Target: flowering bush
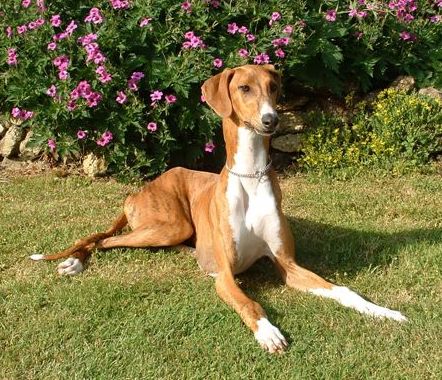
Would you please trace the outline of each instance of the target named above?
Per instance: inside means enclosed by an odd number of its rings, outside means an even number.
[[[234,2],[214,0],[175,1],[171,0],[17,0],[0,3],[0,67],[0,103],[4,111],[34,130],[35,142],[45,147],[47,153],[57,157],[93,151],[108,157],[114,171],[123,175],[140,172],[148,176],[159,173],[169,165],[181,164],[192,165],[201,157],[212,157],[217,150],[219,122],[201,99],[200,86],[204,80],[228,67],[249,63],[262,64],[273,63],[283,70],[286,79],[295,78],[309,85],[322,86],[339,93],[349,78],[366,89],[401,72],[412,73],[422,82],[437,78],[437,53],[441,46],[440,15],[441,1],[396,0],[388,3],[373,0],[309,2],[299,0],[279,1],[239,0]]]
[[[305,169],[323,173],[335,174],[340,172],[344,173],[369,166],[395,171],[410,168],[418,168],[428,163],[432,157],[442,152],[442,103],[432,98],[414,93],[408,95],[404,92],[392,89],[388,89],[381,92],[372,106],[368,107],[363,101],[356,106],[357,111],[350,123],[338,117],[320,112],[310,113],[308,117],[311,127],[305,136],[302,150],[304,154],[300,161]]]

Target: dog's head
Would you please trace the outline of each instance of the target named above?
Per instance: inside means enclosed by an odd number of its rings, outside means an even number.
[[[274,133],[279,123],[279,119],[275,109],[281,88],[281,80],[280,75],[275,69],[273,65],[247,65],[236,68],[223,70],[223,72],[208,79],[202,86],[202,93],[210,107],[222,118],[230,118],[237,121],[241,125],[251,128],[257,133],[263,135],[270,135]]]

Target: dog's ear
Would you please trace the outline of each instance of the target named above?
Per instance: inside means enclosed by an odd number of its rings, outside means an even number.
[[[263,65],[263,69],[264,67],[272,76],[276,82],[278,87],[278,99],[282,94],[282,83],[281,76],[280,72],[276,70],[274,66],[270,64],[265,64],[267,65]]]
[[[226,69],[221,73],[214,76],[205,81],[201,89],[206,102],[219,116],[223,118],[228,117],[232,114],[233,109],[232,107],[229,89],[229,85],[231,81],[234,74],[234,69]]]

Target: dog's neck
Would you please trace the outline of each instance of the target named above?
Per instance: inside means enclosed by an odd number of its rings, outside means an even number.
[[[228,118],[223,121],[223,132],[226,145],[226,163],[227,167],[238,173],[245,174],[251,174],[264,169],[267,165],[269,161],[269,144],[270,138],[258,134],[252,129],[240,124],[232,119]]]

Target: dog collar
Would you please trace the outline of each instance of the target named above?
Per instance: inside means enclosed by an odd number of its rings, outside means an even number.
[[[258,170],[253,173],[238,173],[234,171],[226,164],[226,168],[229,173],[235,176],[242,178],[255,178],[259,180],[261,180],[270,170],[272,166],[272,160],[270,160],[266,167],[260,170]]]

